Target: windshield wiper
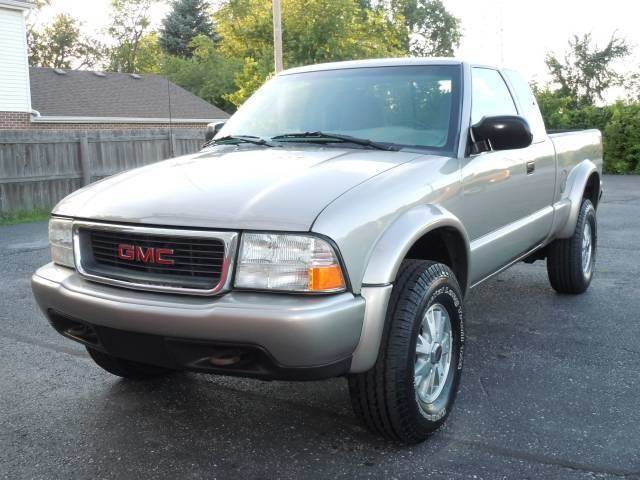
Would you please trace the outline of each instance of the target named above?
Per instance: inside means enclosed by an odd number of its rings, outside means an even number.
[[[262,146],[274,147],[275,145],[266,139],[260,137],[249,135],[228,135],[226,136],[211,140],[205,143],[202,148],[214,145],[232,143],[234,142],[239,143],[249,143]]]
[[[338,134],[318,131],[298,132],[272,136],[270,140],[304,139],[311,142],[315,141],[318,143],[327,143],[327,141],[334,141],[346,143],[352,143],[358,145],[386,151],[396,151],[400,149],[398,146],[376,142],[369,139],[355,137],[347,135]]]

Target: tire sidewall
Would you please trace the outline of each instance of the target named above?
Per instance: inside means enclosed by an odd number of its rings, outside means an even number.
[[[462,297],[456,284],[444,270],[438,278],[430,283],[417,310],[409,346],[410,350],[409,363],[406,368],[407,376],[407,384],[410,388],[411,407],[413,415],[420,425],[421,429],[432,430],[441,424],[446,418],[451,409],[456,396],[463,366],[465,333],[464,328],[464,314]],[[416,345],[423,317],[428,308],[437,302],[446,308],[450,318],[453,337],[452,358],[449,373],[444,387],[437,400],[424,409],[419,402],[414,383],[414,369],[416,358]]]
[[[595,265],[597,257],[598,235],[596,210],[590,199],[583,199],[581,203],[571,237],[555,239],[549,246],[547,252],[547,267],[548,277],[552,287],[560,294],[583,294],[588,288],[595,273]],[[585,226],[588,221],[591,228],[591,267],[586,274],[582,266],[583,254],[582,247]]]
[[[579,253],[580,261],[579,266],[583,279],[586,285],[590,284],[594,273],[597,249],[597,241],[598,237],[597,232],[597,222],[594,205],[588,200],[584,200],[582,207],[582,215],[580,215],[582,221],[580,222],[576,231],[577,237],[575,242],[580,244]],[[584,233],[584,228],[587,223],[589,223],[591,230],[591,267],[588,274],[585,274],[582,268],[582,240]]]

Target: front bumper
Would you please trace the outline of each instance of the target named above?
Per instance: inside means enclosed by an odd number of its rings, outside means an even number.
[[[59,332],[65,321],[86,324],[101,338],[94,346],[123,358],[179,368],[274,378],[318,378],[341,375],[349,371],[353,354],[360,340],[365,314],[365,299],[350,293],[322,296],[265,293],[233,292],[217,297],[195,297],[128,290],[87,281],[73,270],[48,263],[32,276],[32,288],[38,304]],[[245,348],[257,353],[251,355],[260,359],[261,365],[239,369],[211,366],[205,361],[222,350],[241,351]],[[156,345],[154,352],[146,353],[143,345]],[[180,349],[168,347],[178,342]],[[163,354],[168,363],[162,363]]]

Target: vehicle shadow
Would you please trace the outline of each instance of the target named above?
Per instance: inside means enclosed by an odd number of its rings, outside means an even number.
[[[600,299],[592,293],[579,298],[555,295],[549,288],[543,267],[519,266],[475,289],[467,300],[467,329],[466,366],[456,406],[444,427],[423,444],[407,447],[380,438],[364,429],[351,410],[346,382],[343,378],[319,382],[265,382],[256,380],[183,373],[148,381],[133,382],[100,375],[105,387],[98,387],[83,400],[91,409],[80,408],[81,436],[88,446],[78,453],[90,461],[79,462],[83,475],[131,478],[157,471],[162,477],[181,478],[207,476],[222,478],[308,478],[385,476],[392,473],[398,477],[436,474],[440,478],[456,478],[477,473],[478,460],[496,476],[513,459],[555,465],[581,456],[578,444],[568,441],[565,425],[582,424],[586,432],[595,435],[602,428],[592,418],[587,426],[583,421],[585,412],[598,411],[607,419],[601,404],[585,395],[591,378],[605,376],[604,366],[579,354],[586,344],[590,350],[599,348],[589,336],[569,344],[563,339],[579,325],[591,323],[573,313],[579,304],[595,311]],[[613,457],[608,448],[594,448],[600,462],[609,463]],[[578,408],[569,399],[582,398]],[[577,382],[562,381],[571,374]]]
[[[441,450],[445,456],[449,441],[445,438],[419,446],[407,447],[380,438],[368,432],[352,413],[345,379],[337,379],[321,382],[274,382],[179,373],[165,378],[139,382],[114,380],[92,398],[94,408],[81,420],[82,436],[92,437],[89,447],[81,452],[92,462],[80,462],[83,476],[135,477],[134,472],[144,475],[150,471],[160,472],[163,477],[201,475],[203,471],[222,478],[236,478],[241,475],[263,478],[288,477],[325,477],[346,474],[351,477],[367,474],[367,470],[398,459],[416,449],[428,449],[430,458],[438,457]]]

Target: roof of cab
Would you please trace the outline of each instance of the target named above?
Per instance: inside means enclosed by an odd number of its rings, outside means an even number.
[[[431,58],[392,58],[346,61],[317,64],[293,68],[283,71],[278,75],[284,75],[316,71],[346,69],[374,67],[399,66],[428,65],[460,65],[465,62],[460,59],[445,57],[442,58],[435,57]]]

